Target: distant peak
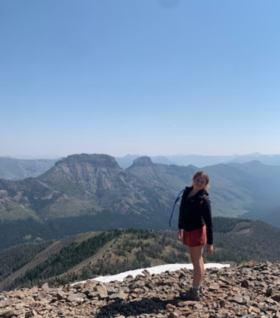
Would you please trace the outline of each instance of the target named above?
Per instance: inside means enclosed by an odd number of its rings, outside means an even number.
[[[254,160],[247,162],[248,163],[256,166],[261,165],[263,165],[261,161],[257,160]]]
[[[149,166],[153,165],[153,163],[150,157],[146,156],[144,156],[139,158],[138,158],[133,161],[133,166]]]

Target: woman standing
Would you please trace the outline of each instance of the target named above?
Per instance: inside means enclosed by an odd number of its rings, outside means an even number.
[[[208,255],[212,255],[213,251],[213,229],[210,203],[207,189],[209,186],[209,177],[207,173],[203,171],[198,171],[193,177],[193,182],[191,187],[186,187],[181,200],[178,224],[178,239],[182,239],[183,243],[188,246],[190,256],[193,266],[193,279],[192,286],[187,292],[181,292],[180,297],[185,300],[193,300],[198,301],[200,298],[201,286],[204,275],[203,246],[207,243],[207,251]]]

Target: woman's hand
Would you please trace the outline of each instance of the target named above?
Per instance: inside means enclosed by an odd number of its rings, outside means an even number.
[[[207,253],[209,256],[213,254],[214,250],[214,249],[213,245],[207,245],[206,249]]]
[[[178,239],[181,240],[182,240],[183,236],[183,230],[179,229],[178,232]]]

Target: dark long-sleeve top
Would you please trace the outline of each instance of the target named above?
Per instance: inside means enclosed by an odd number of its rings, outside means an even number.
[[[212,245],[213,243],[213,227],[211,209],[208,192],[205,190],[201,190],[197,192],[193,197],[187,198],[189,194],[193,187],[186,187],[182,197],[180,205],[180,209],[178,223],[178,228],[187,231],[192,231],[201,228],[206,225],[207,240],[207,244]]]

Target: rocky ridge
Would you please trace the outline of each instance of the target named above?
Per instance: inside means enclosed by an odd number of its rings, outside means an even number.
[[[108,283],[103,283],[91,280],[73,285],[68,285],[51,289],[46,283],[40,288],[36,287],[29,289],[14,290],[10,292],[0,293],[0,317],[4,318],[55,317],[72,317],[81,318],[85,317],[108,318],[112,317],[125,318],[137,317],[142,318],[200,318],[245,317],[249,318],[258,317],[263,318],[267,317],[280,318],[280,262],[268,263],[259,263],[251,262],[223,269],[207,269],[204,284],[204,293],[199,302],[179,300],[179,292],[189,288],[192,277],[192,270],[181,269],[177,271],[151,275],[147,270],[143,270],[143,275],[139,275],[134,278],[130,275],[122,282],[116,281]]]

